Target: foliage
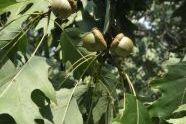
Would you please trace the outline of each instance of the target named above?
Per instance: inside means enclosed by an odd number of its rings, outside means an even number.
[[[185,79],[185,74],[184,74],[186,69],[185,62],[172,66],[170,66],[168,74],[163,79],[157,80],[151,83],[152,88],[156,88],[160,90],[155,92],[160,92],[161,97],[151,105],[148,109],[149,109],[152,116],[163,118],[169,115],[177,108],[177,106],[184,104],[186,102],[185,95],[185,86],[186,88]]]
[[[181,124],[185,122],[186,100],[185,95],[186,83],[186,56],[185,52],[186,48],[185,11],[186,0],[103,0],[77,0],[77,10],[66,19],[62,20],[56,17],[51,10],[50,1],[44,0],[8,0],[4,1],[0,1],[0,101],[0,124],[71,124],[162,124],[166,123]],[[84,48],[81,38],[86,33],[91,31],[96,26],[102,33],[107,43],[108,48],[102,51],[91,52]],[[134,41],[135,46],[132,53],[128,56],[123,58],[113,55],[109,47],[115,36],[120,33],[123,33]]]
[[[184,104],[180,106],[179,107],[179,108],[174,111],[171,119],[167,120],[167,122],[172,123],[179,124],[180,123],[184,123],[185,121],[185,115],[180,113],[185,111],[185,104]],[[182,118],[182,116],[183,116],[183,117]]]
[[[55,92],[51,84],[48,80],[47,75],[48,66],[45,62],[43,58],[39,58],[35,57],[32,60],[23,66],[22,69],[17,72],[13,64],[9,61],[2,67],[1,72],[3,74],[7,74],[7,75],[11,74],[11,77],[7,77],[0,82],[1,86],[1,92],[0,99],[1,103],[0,108],[1,114],[5,113],[10,115],[14,117],[15,121],[18,123],[29,123],[33,121],[36,118],[40,116],[40,114],[37,107],[32,101],[32,97],[37,97],[33,95],[34,90],[40,90],[44,92],[48,98],[49,98],[55,102],[56,102],[55,93]],[[36,70],[41,67],[40,71]],[[28,116],[23,116],[26,115]]]
[[[117,118],[114,122],[114,124],[117,123],[115,124],[119,123],[117,124],[128,123],[134,124],[137,123],[144,124],[148,123],[150,124],[151,122],[149,114],[147,111],[147,110],[134,96],[127,94],[125,95],[124,96],[124,106],[122,112],[121,110],[122,114],[123,112],[122,117]]]

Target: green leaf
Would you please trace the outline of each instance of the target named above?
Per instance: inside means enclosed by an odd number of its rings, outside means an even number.
[[[48,16],[41,19],[40,20],[35,29],[36,30],[42,29],[43,28],[44,29],[44,33],[50,35],[51,33],[51,31],[54,27],[54,23],[56,22],[54,22],[56,17],[55,17],[53,13],[50,13],[50,14],[49,18]],[[46,25],[47,23],[47,27]]]
[[[172,124],[185,124],[186,120],[186,115],[185,117],[173,119],[172,119],[166,121]]]
[[[74,72],[74,77],[78,79],[83,74],[85,70],[88,65],[88,61],[89,62],[91,58],[95,57],[95,56],[94,52],[93,54],[89,56],[89,60],[83,56],[85,56],[89,54],[89,52],[87,50],[81,47],[82,45],[81,39],[80,37],[81,33],[78,29],[74,28],[70,28],[72,29],[65,30],[62,34],[61,40],[60,41],[62,48],[62,58],[64,63],[68,62],[69,60],[71,64],[77,63],[75,62],[79,61],[79,63],[75,65],[77,67]],[[78,60],[82,59],[81,60],[81,61]]]
[[[54,88],[53,88],[51,83],[48,79],[48,69],[49,67],[44,58],[38,57],[34,57],[23,66],[21,70],[20,70],[16,73],[15,68],[12,63],[9,62],[5,64],[2,68],[0,72],[0,78],[4,75],[9,73],[11,75],[6,77],[6,80],[1,80],[0,85],[1,83],[0,92],[0,114],[2,114],[6,113],[12,116],[15,120],[17,124],[28,124],[33,123],[35,118],[41,118],[38,108],[32,101],[31,97],[32,91],[36,90],[37,89],[41,90],[48,98],[55,102],[56,102],[55,93]],[[16,74],[12,77],[12,73]]]
[[[95,27],[96,24],[94,20],[87,12],[83,11],[77,11],[77,17],[75,18],[75,22],[80,29],[85,32],[91,31],[90,30],[94,27]]]
[[[9,44],[15,39],[23,33],[21,27],[20,27],[22,23],[26,18],[22,18],[18,19],[10,24],[5,28],[1,30],[0,31],[0,48],[2,48],[8,45]]]
[[[83,119],[78,107],[76,99],[72,98],[69,105],[67,113],[65,119],[65,124],[83,124]],[[66,104],[62,104],[63,107],[64,109],[63,109],[60,108],[62,107],[59,107],[57,111],[59,111],[59,109],[61,109],[61,110],[61,112],[59,112],[56,113],[57,116],[58,114],[58,118],[54,118],[56,122],[56,124],[61,124],[59,120],[60,120],[59,114],[60,115],[62,115],[62,117],[65,115],[61,113],[62,112],[62,110],[66,109],[65,108],[66,107]],[[73,120],[72,118],[73,116]],[[63,112],[64,113],[64,111]]]
[[[78,50],[77,48],[70,37],[69,37],[67,33],[64,32],[62,35],[61,39],[62,53],[63,51],[62,57],[63,55],[63,61],[65,62],[70,61],[72,63],[76,62],[77,60],[81,58],[82,55],[81,54]],[[77,42],[76,40],[75,42]]]
[[[3,65],[5,66],[1,67],[0,72],[0,88],[3,84],[4,86],[4,82],[5,83],[11,78],[15,75],[16,71],[17,71],[13,63],[9,60]]]
[[[174,116],[172,116],[173,118],[168,119],[167,122],[174,124],[184,124],[186,121],[186,113],[185,115],[186,109],[186,104],[179,106],[178,109],[175,110],[172,115]],[[178,115],[178,117],[175,116]]]
[[[109,91],[108,91],[110,95],[112,95],[113,98],[117,99],[116,88],[116,86],[120,83],[117,77],[118,73],[119,72],[117,72],[115,67],[108,65],[106,65],[102,67],[100,73],[101,71],[100,75],[97,76],[100,76],[101,81],[102,81]]]
[[[2,9],[7,7],[8,6],[16,3],[16,0],[5,0],[7,1],[1,0],[0,3],[0,13]]]
[[[185,13],[184,13],[186,9],[186,1],[183,1],[183,2],[180,7],[175,10],[172,16],[175,17],[181,17],[183,21],[183,23],[186,19]]]
[[[106,96],[100,98],[99,99],[94,108],[93,109],[92,113],[94,122],[95,124],[98,123],[102,116],[107,110],[108,105],[109,101],[109,98]]]
[[[157,100],[155,101],[148,107],[149,111],[150,112],[152,117],[157,117],[164,118],[170,115],[177,107],[186,102],[185,92],[186,86],[186,62],[183,62],[175,65],[169,66],[168,70],[168,74],[163,78],[161,79],[155,80],[150,84],[153,89],[158,89],[161,94],[161,97]]]
[[[29,16],[35,12],[39,12],[42,13],[47,11],[48,9],[48,2],[44,0],[36,1],[38,0],[28,0],[30,1],[26,1],[14,4],[15,5],[11,5],[2,10],[2,12],[10,12],[10,16],[7,18],[7,22],[0,30],[0,48],[2,48],[13,42],[17,38],[27,31],[30,27],[30,25],[33,25],[33,20],[28,23],[26,27],[26,31],[25,29],[23,30],[22,24]],[[38,17],[39,13],[34,19],[38,19],[39,15]],[[46,23],[42,25],[45,27],[46,27],[47,23]]]
[[[186,111],[186,104],[182,104],[184,105],[179,106],[178,109],[177,109],[173,112],[175,113],[183,111]]]
[[[110,24],[110,15],[111,5],[110,0],[107,0],[107,4],[105,17],[104,28],[104,32],[105,34],[108,29]]]
[[[52,113],[50,118],[54,118],[50,122],[50,124],[54,124],[52,123],[59,124],[83,124],[83,119],[78,107],[77,101],[75,100],[79,99],[87,90],[89,88],[85,85],[81,85],[77,87],[72,97],[72,95],[73,89],[68,89],[64,88],[59,91],[57,91],[57,104],[53,105],[52,103],[51,106],[51,111]],[[50,119],[49,118],[45,118],[48,119]]]
[[[129,94],[125,94],[124,101],[124,106],[122,110],[121,109],[120,113],[121,111],[120,116],[115,119],[114,118],[113,124],[151,124],[151,122],[149,114],[147,110],[142,103],[139,103],[141,102],[137,100],[135,96]]]

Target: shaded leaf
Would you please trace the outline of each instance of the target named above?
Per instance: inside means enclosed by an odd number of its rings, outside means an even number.
[[[16,0],[7,0],[5,1],[1,0],[0,3],[0,13],[2,9],[7,7],[8,6],[16,3]]]
[[[0,114],[0,123],[3,124],[16,124],[15,120],[9,115],[7,114]]]
[[[110,95],[112,95],[113,98],[117,99],[116,88],[116,86],[120,83],[117,77],[118,76],[118,72],[117,72],[115,67],[108,65],[106,65],[102,67],[100,72],[101,72],[99,76],[100,76],[100,78],[106,87],[109,89]]]
[[[186,1],[184,1],[182,5],[177,9],[175,10],[172,16],[175,17],[177,16],[178,18],[178,16],[182,17],[183,22],[185,22],[186,18],[185,12],[186,10]]]
[[[84,73],[85,69],[88,65],[88,61],[87,58],[81,59],[84,57],[85,56],[89,54],[89,52],[80,46],[82,46],[82,44],[80,36],[81,35],[79,30],[74,28],[73,30],[73,28],[71,29],[65,30],[62,34],[61,40],[60,41],[62,48],[62,54],[63,62],[71,61],[69,62],[72,64],[73,64],[79,60],[82,59],[82,62],[81,60],[79,63],[83,62],[82,63],[74,72],[74,77],[76,78],[80,78],[80,76]],[[92,55],[92,57],[94,56],[96,55]]]
[[[151,124],[151,122],[149,114],[147,110],[142,103],[135,98],[137,97],[133,97],[135,96],[129,94],[125,94],[124,101],[124,106],[122,110],[120,112],[120,116],[115,119],[114,118],[113,124]]]
[[[89,14],[89,15],[93,16],[94,14],[94,9],[95,5],[94,1],[82,0],[82,2],[84,10],[88,12]]]
[[[185,94],[186,84],[186,62],[183,62],[175,65],[169,66],[168,70],[168,74],[163,78],[158,80],[155,80],[150,84],[153,89],[157,89],[159,90],[159,94],[161,94],[161,97],[157,100],[155,101],[148,107],[149,111],[150,112],[152,117],[157,117],[164,118],[170,115],[177,107],[186,102]]]
[[[75,22],[80,29],[85,32],[89,31],[94,27],[95,27],[96,24],[94,20],[89,14],[84,11],[78,11],[77,13],[77,17],[75,18]]]

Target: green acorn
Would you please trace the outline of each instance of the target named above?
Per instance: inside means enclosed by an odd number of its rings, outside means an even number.
[[[99,51],[103,50],[107,48],[107,45],[105,40],[102,34],[99,30],[100,29],[94,28],[90,31],[92,32],[88,32],[83,35],[82,39],[83,43],[83,47],[84,47],[88,50],[93,52],[98,51]]]
[[[77,6],[77,1],[75,0],[51,0],[50,5],[51,3],[51,9],[55,16],[61,19],[65,19],[69,17],[75,10]]]
[[[133,49],[134,43],[133,45],[133,41],[129,38],[123,35],[125,34],[121,33],[117,35],[112,42],[110,47],[111,53],[118,56],[125,57],[131,53]]]

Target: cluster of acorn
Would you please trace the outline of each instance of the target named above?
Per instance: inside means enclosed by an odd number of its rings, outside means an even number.
[[[101,32],[96,28],[94,28],[90,31],[92,32],[85,33],[82,38],[83,44],[83,45],[87,50],[92,51],[99,51],[103,50],[107,48],[107,44]],[[51,0],[50,5],[51,3],[51,9],[54,14],[55,15],[59,18],[61,19],[65,19],[69,17],[72,13],[74,13],[77,6],[77,0]],[[115,37],[110,46],[110,50],[112,54],[117,55],[123,57],[125,57],[132,52],[133,47],[133,43],[131,39],[123,35],[125,34],[121,33]]]
[[[83,45],[87,50],[92,51],[99,51],[103,50],[107,48],[107,44],[102,34],[99,30],[100,29],[94,28],[93,28],[91,32],[85,33],[82,38],[83,44]],[[110,46],[110,50],[113,55],[122,56],[120,57],[125,57],[131,53],[133,48],[133,43],[131,39],[125,36],[124,35],[123,33],[119,33],[114,39],[112,42]]]

